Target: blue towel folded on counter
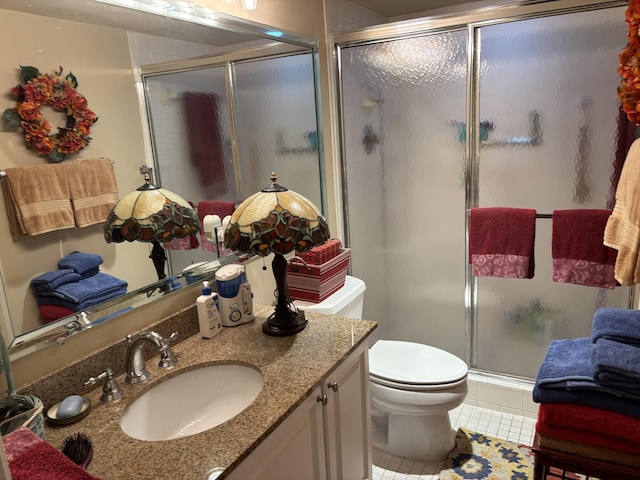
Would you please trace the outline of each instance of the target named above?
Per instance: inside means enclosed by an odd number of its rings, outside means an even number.
[[[618,389],[640,395],[640,347],[600,338],[596,343],[592,344],[591,351],[591,356],[592,372],[594,379],[602,385]]]
[[[50,292],[64,284],[77,281],[81,279],[81,275],[71,269],[61,269],[44,273],[32,279],[30,283],[32,289],[36,294]]]
[[[592,328],[592,341],[595,342],[602,338],[640,347],[640,310],[635,310],[606,307],[597,310],[593,317]]]
[[[75,251],[58,260],[58,268],[69,268],[84,276],[92,271],[96,271],[97,267],[103,263],[103,259],[100,255]]]

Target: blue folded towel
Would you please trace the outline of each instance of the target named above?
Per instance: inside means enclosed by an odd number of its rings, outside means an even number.
[[[592,323],[592,341],[595,342],[599,339],[603,338],[633,345],[640,346],[640,310],[635,310],[606,307],[597,310],[594,315]]]
[[[111,291],[125,289],[128,284],[124,281],[108,274],[103,273],[99,273],[90,277],[74,282],[61,285],[55,290],[49,293],[50,295],[79,304],[95,298],[100,298]]]
[[[75,251],[58,260],[58,264],[59,268],[69,268],[82,275],[96,268],[103,263],[103,259],[100,255]]]
[[[564,389],[564,382],[571,381],[589,381],[595,383],[592,374],[590,356],[589,354],[591,342],[590,338],[586,337],[581,338],[556,340],[551,341],[546,353],[545,358],[538,372],[536,383],[541,386],[553,388],[559,384]]]
[[[30,283],[32,290],[36,293],[40,293],[49,292],[54,290],[63,284],[78,281],[82,276],[71,269],[60,269],[53,271],[47,272],[32,279]]]
[[[532,394],[533,401],[539,403],[576,403],[618,412],[640,418],[640,399],[636,396],[601,386],[591,377],[591,339],[587,337],[574,339],[556,340],[551,342],[544,360],[540,368]]]
[[[613,411],[635,417],[640,419],[640,402],[629,398],[617,396],[595,390],[582,389],[578,390],[572,390],[541,388],[537,385],[534,385],[532,396],[534,402],[539,403],[575,403]]]
[[[594,379],[591,358],[591,349],[593,345],[590,337],[580,337],[582,338],[555,340],[551,342],[537,376],[536,385],[541,391],[556,390],[579,391],[595,391],[615,397],[624,397],[640,402],[640,392],[633,392],[608,385],[603,385]]]
[[[36,296],[39,305],[53,305],[65,307],[75,312],[83,311],[102,303],[120,296],[126,294],[127,292],[126,288],[122,288],[109,291],[99,296],[95,296],[80,303],[78,303],[56,296],[50,294],[50,293]]]
[[[601,338],[591,346],[591,355],[592,371],[594,379],[604,386],[615,388],[640,395],[640,347]]]

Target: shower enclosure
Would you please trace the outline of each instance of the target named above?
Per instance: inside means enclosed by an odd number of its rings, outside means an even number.
[[[239,202],[268,185],[272,171],[278,174],[278,183],[302,193],[317,205],[323,205],[321,177],[317,137],[317,117],[315,97],[315,53],[307,51],[273,55],[266,55],[254,49],[248,51],[248,58],[242,58],[243,51],[235,52],[231,60],[227,55],[198,58],[177,63],[157,64],[142,71],[146,109],[149,120],[153,157],[158,183],[196,205],[201,201]],[[167,251],[172,272],[179,272],[186,266],[215,258],[215,254],[201,249],[177,250]]]
[[[477,370],[533,379],[551,339],[588,336],[594,311],[602,306],[627,307],[633,300],[633,292],[625,287],[606,289],[552,282],[551,261],[552,211],[561,209],[612,208],[616,181],[625,152],[618,142],[632,128],[619,113],[616,89],[619,83],[617,55],[626,44],[625,2],[587,5],[583,2],[561,1],[473,12],[459,17],[432,18],[335,35],[340,107],[345,236],[352,251],[352,274],[367,282],[363,317],[380,322],[376,337],[428,343],[460,356]],[[479,205],[536,209],[535,274],[533,280],[473,277],[467,262],[468,210]]]

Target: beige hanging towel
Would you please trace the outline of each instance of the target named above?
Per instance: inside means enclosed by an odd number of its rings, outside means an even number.
[[[17,239],[20,235],[33,236],[52,231],[75,227],[74,218],[65,169],[59,164],[45,164],[5,169],[6,176],[3,182],[3,190],[12,236]]]
[[[118,200],[118,191],[113,163],[110,159],[100,158],[66,162],[64,165],[67,177],[75,224],[79,228],[105,222],[106,218]]]
[[[631,146],[622,169],[615,196],[616,201],[613,211],[606,224],[603,244],[618,251],[615,266],[614,276],[619,283],[626,286],[630,286],[640,282],[640,154],[640,139],[636,139]]]

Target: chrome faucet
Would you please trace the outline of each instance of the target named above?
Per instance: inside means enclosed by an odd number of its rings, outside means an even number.
[[[129,335],[126,337],[129,343],[126,354],[125,377],[125,382],[131,384],[139,383],[148,379],[150,374],[146,368],[143,352],[143,347],[145,342],[150,342],[160,354],[160,359],[159,366],[165,368],[169,368],[177,365],[177,360],[169,346],[169,341],[173,339],[177,334],[175,331],[168,339],[163,338],[161,335],[154,331],[144,331],[133,335]]]

